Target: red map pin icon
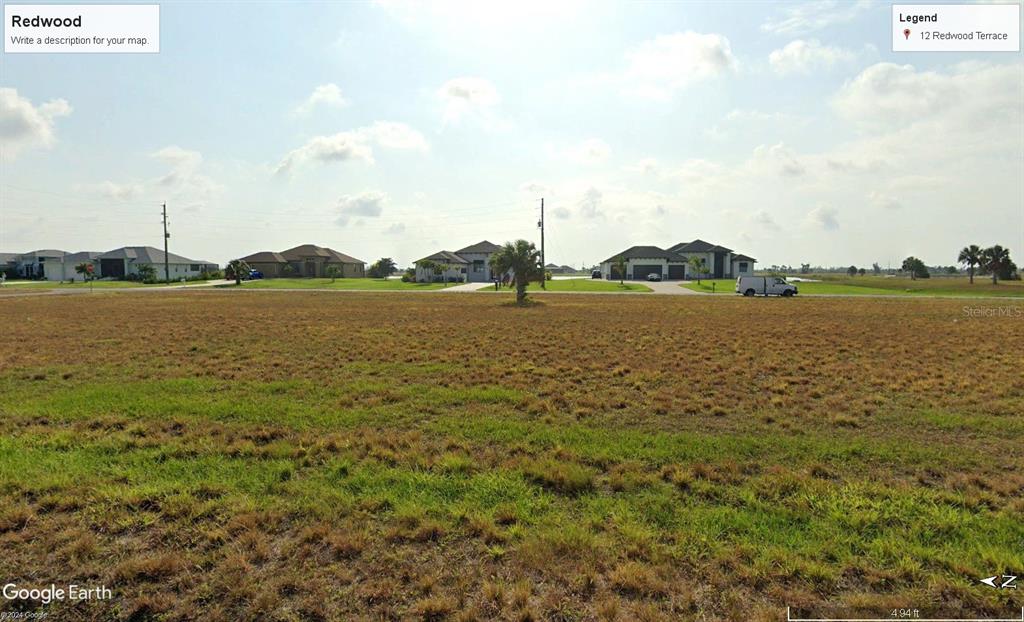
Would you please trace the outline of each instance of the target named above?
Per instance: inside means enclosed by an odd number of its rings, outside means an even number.
[[[910,33],[911,35],[911,30],[908,28],[903,30],[903,34],[905,35],[905,39],[909,39]]]

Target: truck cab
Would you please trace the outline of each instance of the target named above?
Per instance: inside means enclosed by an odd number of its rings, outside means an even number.
[[[764,276],[739,276],[736,281],[736,293],[746,296],[765,295],[763,296],[776,295],[788,297],[798,294],[798,291],[796,286],[787,282],[784,277]]]

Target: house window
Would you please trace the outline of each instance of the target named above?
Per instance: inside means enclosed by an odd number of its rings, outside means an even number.
[[[200,266],[197,264],[190,264],[189,270],[192,271],[198,271],[200,270]]]
[[[744,272],[748,271],[748,263],[746,262],[740,262],[739,265],[739,270],[740,272]]]
[[[484,272],[484,260],[473,260],[473,273],[480,273]]]

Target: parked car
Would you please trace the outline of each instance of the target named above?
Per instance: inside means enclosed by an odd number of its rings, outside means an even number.
[[[796,286],[787,282],[784,278],[780,277],[766,276],[739,276],[736,281],[736,292],[745,296],[765,295],[763,296],[774,295],[789,297],[797,294],[798,290]]]
[[[594,279],[600,279],[602,278],[602,274],[600,270],[594,270],[593,272],[592,270],[591,278]]]
[[[658,273],[650,273],[646,276],[648,281],[660,282],[662,279],[661,275]]]
[[[250,280],[263,279],[264,277],[263,272],[256,270],[250,270],[247,278]]]

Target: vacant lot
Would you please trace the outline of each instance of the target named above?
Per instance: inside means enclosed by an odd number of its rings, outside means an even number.
[[[993,286],[989,277],[977,277],[972,285],[967,278],[940,277],[913,280],[908,277],[897,277],[891,278],[872,276],[844,277],[832,275],[813,275],[809,278],[820,280],[807,282],[794,282],[801,294],[882,295],[978,297],[1024,297],[1024,281],[1001,281]],[[700,284],[693,282],[682,286],[703,293],[725,293],[735,295],[735,279],[704,279]]]
[[[25,585],[105,584],[115,591],[114,603],[52,604],[55,619],[333,619],[781,620],[787,604],[810,616],[887,617],[896,606],[917,608],[921,616],[1016,615],[1022,592],[987,588],[975,579],[1005,572],[1024,575],[1024,318],[1012,311],[970,316],[958,301],[611,296],[548,297],[529,309],[510,307],[503,296],[419,296],[379,293],[184,291],[2,300],[3,347],[0,351],[0,577]]]

